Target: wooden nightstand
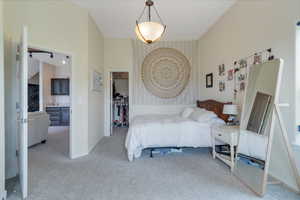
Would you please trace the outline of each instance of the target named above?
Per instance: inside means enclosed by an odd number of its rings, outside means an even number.
[[[238,142],[239,126],[218,125],[217,125],[213,126],[212,126],[211,130],[212,144],[213,149],[212,154],[213,152],[213,158],[215,159],[216,157],[221,160],[226,164],[230,166],[231,170],[232,171],[233,171],[235,159],[235,154],[234,149],[236,145],[237,147]],[[222,143],[228,144],[230,147],[230,156],[224,155],[216,152],[215,146],[216,144],[216,140]]]

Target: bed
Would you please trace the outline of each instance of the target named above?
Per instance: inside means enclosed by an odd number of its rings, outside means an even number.
[[[224,103],[219,102],[212,100],[207,100],[205,101],[197,101],[197,107],[214,112],[216,116],[208,121],[202,122],[195,121],[189,118],[185,118],[180,115],[147,115],[135,117],[131,122],[126,139],[125,144],[129,161],[133,161],[133,159],[140,157],[143,149],[158,147],[211,147],[211,138],[210,129],[213,124],[224,124],[228,119],[228,115],[222,114]]]

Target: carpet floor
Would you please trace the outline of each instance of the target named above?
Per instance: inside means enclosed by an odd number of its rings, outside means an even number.
[[[268,191],[264,198],[260,198],[256,196],[238,181],[230,172],[229,168],[217,160],[213,160],[211,155],[207,149],[202,149],[188,153],[181,153],[150,158],[146,155],[139,159],[132,162],[128,162],[124,145],[126,129],[117,129],[111,137],[102,139],[92,152],[87,156],[73,160],[68,159],[67,154],[68,147],[67,143],[68,133],[68,128],[50,129],[49,139],[46,144],[40,144],[29,149],[29,188],[30,194],[28,199],[33,200],[131,200],[135,199],[140,200],[166,200],[170,199],[175,200],[222,200],[226,199],[231,200],[252,200],[256,199],[273,200],[292,199],[299,200],[300,196],[278,185],[273,185],[268,187]],[[9,200],[19,199],[20,193],[17,185],[9,194]]]

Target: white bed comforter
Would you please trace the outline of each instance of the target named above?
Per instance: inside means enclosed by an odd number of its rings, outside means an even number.
[[[207,122],[203,123],[197,122],[190,119],[183,118],[178,115],[147,115],[143,116],[138,116],[133,119],[130,125],[127,135],[126,139],[125,146],[127,150],[129,162],[136,158],[140,157],[143,149],[151,147],[211,147],[211,139],[210,128],[212,124],[217,123],[224,124],[224,121],[218,118],[215,118]]]

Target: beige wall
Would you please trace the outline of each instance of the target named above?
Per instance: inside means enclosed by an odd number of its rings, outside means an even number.
[[[43,67],[41,76],[42,74],[43,85],[42,83],[43,89],[43,107],[44,111],[47,105],[48,104],[52,104],[54,101],[54,96],[51,95],[51,78],[55,77],[54,76],[54,71],[55,66],[45,63],[43,63],[42,66]]]
[[[88,11],[66,1],[27,1],[5,1],[4,6],[5,6],[4,13],[5,21],[6,49],[8,53],[6,57],[6,77],[8,84],[6,88],[10,92],[14,87],[11,80],[15,80],[13,70],[15,65],[12,64],[13,56],[9,54],[12,50],[12,45],[15,45],[19,40],[21,33],[22,26],[27,24],[29,32],[29,45],[45,49],[53,50],[72,55],[72,91],[72,99],[73,113],[72,122],[71,151],[70,153],[73,158],[88,154],[88,15]],[[7,96],[12,104],[7,106],[11,109],[9,112],[14,114],[16,100],[13,95],[8,92]],[[15,134],[15,130],[7,128],[7,134]],[[8,116],[11,122],[12,117]],[[9,125],[14,126],[14,124]]]
[[[105,68],[116,68],[120,69],[122,68],[129,69],[127,68],[132,69],[133,65],[133,57],[132,53],[133,53],[132,47],[132,43],[130,39],[121,39],[105,38],[104,43],[104,50],[105,48],[104,55],[104,64]]]
[[[88,91],[88,112],[89,110],[88,119],[88,146],[90,152],[104,135],[104,91],[100,92],[101,93],[89,90]],[[91,17],[89,17],[88,22],[88,50],[89,54],[88,59],[88,65],[90,80],[93,70],[102,73],[104,72],[104,39],[102,34]]]
[[[133,58],[133,52],[131,39],[123,39],[109,38],[105,38],[104,41],[104,73],[105,101],[105,135],[108,136],[110,131],[109,121],[110,119],[110,110],[109,105],[110,107],[109,101],[110,103],[109,78],[109,73],[111,70],[120,71],[128,71],[129,73],[129,82],[131,85],[132,81]],[[131,118],[131,115],[132,107],[130,106],[130,109],[129,114]],[[130,96],[129,99],[130,104],[132,100]],[[130,92],[133,91],[129,87]]]
[[[295,88],[295,35],[296,21],[300,19],[300,1],[296,0],[289,0],[285,1],[279,0],[271,1],[240,1],[229,10],[199,41],[200,84],[200,99],[212,98],[223,101],[228,101],[233,100],[233,81],[227,85],[226,92],[220,93],[218,90],[218,83],[215,78],[215,85],[213,89],[209,89],[205,88],[205,74],[213,72],[215,77],[217,76],[217,66],[223,63],[227,66],[232,67],[234,60],[250,55],[255,52],[268,48],[272,48],[276,56],[284,59],[285,63],[284,68],[282,85],[280,95],[280,102],[289,103],[291,108],[283,108],[284,117],[291,139],[295,132],[295,98],[294,94]]]
[[[253,1],[253,2],[241,0],[228,11],[203,37],[199,39],[200,86],[200,99],[212,98],[223,101],[233,100],[233,91],[229,88],[233,86],[228,83],[226,92],[220,93],[217,89],[217,83],[215,80],[215,85],[213,89],[205,89],[205,74],[213,72],[216,77],[217,73],[217,66],[223,63],[228,66],[232,66],[233,61],[252,54],[255,52],[268,48],[272,48],[276,57],[283,58],[285,62],[284,66],[282,83],[280,93],[280,102],[290,104],[290,108],[282,108],[283,118],[287,128],[291,141],[293,141],[296,132],[295,119],[295,64],[295,43],[296,23],[300,18],[300,0],[293,0]],[[275,160],[279,161],[276,166],[271,166],[270,173],[284,182],[291,187],[295,188],[294,183],[285,178],[290,176],[290,172],[284,159],[285,154],[274,146],[272,156],[276,157]]]
[[[4,146],[5,146],[4,141],[4,107],[4,62],[3,57],[4,59],[3,44],[3,31],[0,31],[0,199],[4,198],[5,184],[5,159]],[[3,30],[3,4],[2,0],[0,0],[0,30]]]
[[[70,102],[71,96],[67,95],[59,95],[55,96],[51,95],[51,79],[56,78],[70,78],[70,83],[72,83],[71,76],[70,66],[69,65],[61,66],[57,66],[50,64],[46,63],[42,63],[43,70],[42,71],[42,75],[43,85],[42,83],[43,91],[43,106],[44,110],[49,105],[53,105],[53,104],[61,106],[70,106]]]

